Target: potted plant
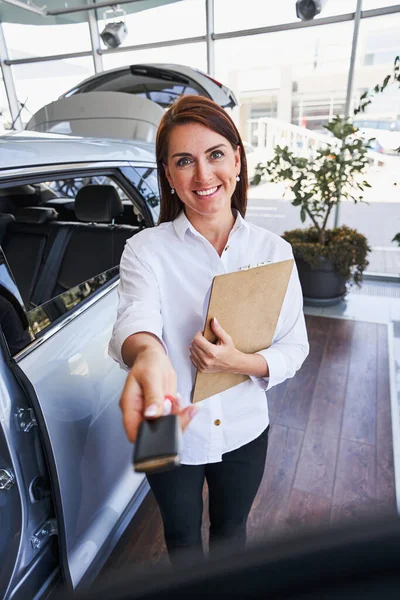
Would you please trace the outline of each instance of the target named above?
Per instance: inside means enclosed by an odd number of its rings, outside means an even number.
[[[357,129],[349,120],[336,115],[325,127],[332,137],[325,146],[319,148],[309,157],[295,155],[288,147],[275,146],[273,157],[264,165],[258,165],[254,183],[258,185],[265,178],[272,182],[285,182],[293,194],[292,205],[299,207],[301,220],[304,224],[308,217],[311,224],[308,228],[285,231],[282,237],[291,243],[298,268],[305,303],[324,305],[335,304],[343,298],[347,290],[346,284],[353,282],[360,286],[364,269],[368,266],[367,255],[370,250],[366,237],[357,231],[346,226],[328,228],[328,221],[335,206],[343,199],[359,202],[363,200],[363,190],[370,186],[363,178],[369,162],[368,153],[371,139],[367,141],[357,136]]]

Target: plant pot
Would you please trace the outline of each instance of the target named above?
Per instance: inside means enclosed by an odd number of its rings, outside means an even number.
[[[346,292],[346,278],[341,274],[337,272],[332,262],[325,258],[321,258],[318,267],[312,267],[302,259],[297,258],[296,262],[299,273],[300,282],[302,287],[304,304],[312,306],[329,306],[337,304],[342,300]]]

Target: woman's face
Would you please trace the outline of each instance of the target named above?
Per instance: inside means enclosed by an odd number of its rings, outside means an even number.
[[[231,198],[237,184],[236,177],[240,172],[240,147],[234,150],[228,140],[223,136],[200,124],[194,123],[189,123],[175,126],[170,136],[167,165],[164,166],[168,181],[186,207],[186,213],[188,217],[209,216],[217,214],[231,214]]]

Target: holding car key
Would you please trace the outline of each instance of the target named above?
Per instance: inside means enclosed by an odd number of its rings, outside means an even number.
[[[294,260],[290,244],[274,233],[246,221],[248,177],[245,149],[236,125],[223,107],[199,95],[186,95],[179,98],[162,117],[156,136],[156,158],[161,199],[158,226],[138,232],[127,241],[120,263],[119,304],[110,347],[111,357],[130,369],[120,403],[125,430],[130,441],[135,443],[134,468],[147,474],[148,483],[161,512],[166,544],[171,561],[178,561],[182,551],[193,550],[202,558],[203,485],[207,482],[209,493],[210,532],[209,551],[217,550],[222,540],[245,548],[247,519],[263,475],[268,444],[269,420],[265,391],[293,376],[307,356],[309,348],[302,306],[302,291],[297,271],[293,269],[280,319],[274,333],[274,342],[259,349],[240,350],[234,343],[237,326],[246,330],[249,319],[260,314],[252,305],[253,314],[244,312],[225,330],[225,315],[232,311],[225,302],[220,308],[221,324],[214,317],[210,325],[213,335],[208,339],[200,328],[204,323],[204,310],[210,286],[216,276],[234,273],[243,265]],[[210,380],[234,377],[236,384],[198,397],[199,414],[192,420],[197,407],[192,401],[196,372]],[[164,402],[168,395],[173,400],[171,415],[164,415]],[[179,436],[187,427],[183,447],[179,452]],[[268,323],[272,318],[272,306],[266,299]],[[176,396],[178,385],[182,395],[182,408]]]
[[[177,414],[168,414],[171,410],[174,397],[166,395],[164,403],[166,415],[154,419],[142,421],[139,427],[134,449],[133,464],[135,472],[155,473],[172,470],[180,465],[181,430],[179,424],[179,420]]]

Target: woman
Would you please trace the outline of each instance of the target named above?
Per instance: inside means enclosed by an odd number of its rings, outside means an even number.
[[[292,259],[291,246],[277,235],[246,222],[247,184],[246,159],[239,133],[226,111],[210,100],[195,95],[180,98],[164,115],[158,130],[156,151],[161,197],[160,223],[157,227],[144,230],[128,240],[122,257],[118,313],[110,346],[110,355],[130,369],[120,403],[125,430],[129,439],[134,442],[141,419],[158,417],[171,407],[164,397],[181,398],[173,401],[172,410],[179,415],[184,433],[181,467],[173,471],[147,476],[160,509],[169,556],[174,560],[177,550],[185,548],[201,553],[202,490],[205,478],[209,487],[210,553],[218,540],[234,540],[236,547],[245,545],[247,517],[263,475],[268,441],[268,409],[264,391],[294,375],[308,354],[308,344],[302,308],[302,295],[297,273],[294,267],[271,348],[252,354],[245,354],[236,349],[229,334],[216,321],[211,324],[219,342],[214,346],[202,336],[205,314],[205,298],[215,275],[238,270],[241,266]],[[243,383],[194,405],[190,401],[196,369],[205,372],[226,371],[247,374],[250,378]]]

